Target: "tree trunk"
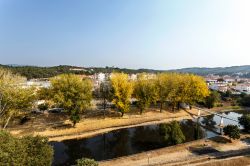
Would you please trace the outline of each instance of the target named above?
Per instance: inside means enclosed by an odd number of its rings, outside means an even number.
[[[6,128],[10,120],[12,115],[10,116],[8,117],[10,118],[8,118],[6,123],[5,124],[3,128],[4,130]]]
[[[143,109],[141,107],[140,111],[140,115],[142,115]]]
[[[105,120],[105,112],[106,110],[104,108],[103,113],[103,117]]]
[[[121,117],[123,117],[124,113],[125,112],[120,112],[122,113]]]
[[[177,105],[177,109],[179,112],[180,108],[180,102],[178,102]]]
[[[163,104],[163,102],[160,102],[160,112],[162,112]]]
[[[105,120],[105,116],[106,106],[106,98],[104,96],[103,101],[103,114]]]
[[[173,103],[172,110],[174,113],[175,111],[175,105]]]

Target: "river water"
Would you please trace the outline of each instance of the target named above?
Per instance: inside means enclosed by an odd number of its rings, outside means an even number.
[[[156,149],[169,146],[174,144],[164,141],[164,136],[161,135],[159,131],[159,124],[155,125],[151,125],[129,128],[116,130],[89,138],[67,140],[60,142],[49,142],[54,148],[54,160],[53,165],[70,165],[74,164],[77,159],[85,157],[94,159],[98,161],[105,160],[137,153]],[[182,120],[180,123],[182,131],[185,137],[185,142],[187,142],[203,138],[209,138],[219,135],[211,131],[221,132],[218,126],[220,123],[220,117],[215,115],[209,115],[209,116],[198,118],[199,123],[198,124],[190,120]],[[242,116],[247,111],[239,111],[237,112],[231,112],[223,113],[223,115],[231,118],[237,120],[238,117]],[[230,124],[234,124],[238,125],[237,123],[229,120],[224,119],[224,125]],[[207,129],[200,127],[205,125]],[[241,126],[238,127],[242,128]]]

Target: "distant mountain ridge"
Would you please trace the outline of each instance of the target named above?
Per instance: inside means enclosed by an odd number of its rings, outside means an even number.
[[[18,73],[28,78],[28,79],[35,78],[45,78],[52,77],[56,75],[65,73],[84,74],[89,75],[102,72],[105,73],[110,73],[114,71],[117,72],[122,72],[130,74],[139,73],[144,73],[142,72],[151,73],[172,72],[189,73],[193,73],[198,75],[202,75],[202,76],[210,74],[223,75],[238,76],[243,77],[250,78],[250,65],[239,66],[223,67],[208,68],[206,67],[195,67],[178,69],[170,70],[165,70],[143,69],[132,69],[113,67],[84,67],[74,66],[64,65],[48,67],[30,66],[18,65],[14,64],[16,65],[0,65],[0,67],[6,68],[11,70],[15,73]],[[72,70],[72,68],[75,69],[85,69],[81,71],[79,70]]]
[[[222,67],[209,68],[203,67],[198,67],[186,68],[173,70],[169,70],[167,71],[175,72],[192,73],[200,75],[214,74],[223,75],[241,75],[241,76],[245,75],[249,75],[250,71],[250,65],[243,65],[245,66],[240,66]]]

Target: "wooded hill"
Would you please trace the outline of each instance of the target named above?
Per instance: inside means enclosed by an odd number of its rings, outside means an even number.
[[[224,75],[229,75],[234,76],[238,75],[242,77],[250,78],[250,65],[240,66],[225,67],[207,68],[201,68],[197,67],[187,68],[172,70],[164,70],[142,69],[132,69],[113,67],[86,67],[70,66],[64,65],[49,67],[28,66],[10,65],[0,65],[0,67],[6,68],[11,70],[12,72],[17,73],[28,78],[28,79],[37,78],[47,78],[55,76],[59,74],[67,73],[82,74],[89,75],[101,72],[105,73],[118,72],[123,72],[128,74],[139,73],[153,73],[170,72],[191,73],[204,76],[205,75],[211,74]],[[71,69],[76,69],[74,70]]]

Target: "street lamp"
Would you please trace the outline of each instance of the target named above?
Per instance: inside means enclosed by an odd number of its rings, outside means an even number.
[[[148,160],[148,164],[149,166],[149,161],[150,153],[147,153]]]

